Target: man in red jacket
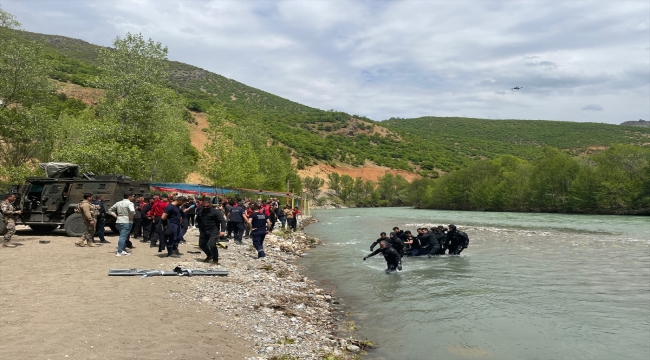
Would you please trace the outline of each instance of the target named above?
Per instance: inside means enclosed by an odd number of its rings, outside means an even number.
[[[164,241],[164,234],[162,226],[161,218],[165,208],[168,204],[168,198],[166,194],[163,194],[158,201],[154,201],[151,211],[151,217],[153,218],[153,222],[151,238],[151,243],[150,247],[157,247],[157,240]]]

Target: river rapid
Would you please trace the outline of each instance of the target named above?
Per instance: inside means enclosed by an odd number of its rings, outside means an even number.
[[[339,209],[314,211],[318,222],[306,228],[307,233],[322,240],[325,245],[311,250],[300,262],[309,277],[323,282],[322,288],[329,289],[337,285],[336,294],[344,299],[359,329],[357,336],[375,341],[380,347],[369,352],[368,359],[573,359],[650,359],[650,221],[649,217],[419,210],[407,208],[373,208],[369,209]],[[382,230],[389,233],[393,225],[414,232],[417,227],[454,223],[470,237],[470,245],[461,256],[443,256],[431,258],[403,258],[403,272],[385,275],[385,261],[381,255],[362,261],[372,243]]]

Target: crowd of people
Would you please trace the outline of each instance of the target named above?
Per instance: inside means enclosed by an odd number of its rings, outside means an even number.
[[[115,217],[115,228],[120,234],[117,246],[116,256],[129,256],[134,248],[131,238],[138,239],[170,257],[178,257],[182,255],[178,248],[189,228],[199,228],[199,247],[206,255],[205,262],[210,262],[211,266],[218,265],[219,254],[218,247],[227,248],[228,239],[233,239],[235,244],[241,245],[244,238],[251,238],[260,259],[266,256],[263,247],[264,237],[275,228],[279,221],[281,228],[296,231],[298,217],[302,214],[297,206],[293,208],[288,204],[282,208],[277,198],[253,201],[249,198],[241,199],[226,199],[205,197],[199,201],[193,198],[180,195],[155,194],[149,198],[128,193],[124,195],[124,200],[114,203],[109,209],[105,208],[102,195],[94,195],[87,193],[77,207],[76,212],[81,214],[87,229],[76,244],[81,247],[88,246],[96,246],[95,243],[111,243],[105,239],[106,216]]]
[[[393,272],[397,270],[402,270],[402,264],[401,259],[405,256],[435,256],[447,254],[452,255],[459,255],[469,244],[469,238],[466,233],[459,231],[455,225],[451,224],[446,227],[441,225],[437,227],[427,228],[425,227],[417,229],[417,235],[413,235],[410,230],[404,231],[395,226],[388,237],[385,232],[381,232],[379,238],[371,244],[370,249],[371,253],[363,258],[364,261],[368,258],[382,253],[387,263],[387,267],[386,272]],[[379,244],[379,249],[373,251],[373,250]]]

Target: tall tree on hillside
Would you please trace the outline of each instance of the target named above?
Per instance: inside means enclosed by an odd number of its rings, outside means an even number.
[[[217,104],[208,110],[209,127],[207,133],[209,141],[204,150],[201,163],[201,174],[206,178],[211,179],[213,183],[221,187],[262,189],[266,190],[287,191],[287,183],[289,183],[289,190],[298,193],[302,192],[302,183],[293,165],[287,148],[269,144],[269,134],[253,119],[246,116],[231,116],[223,105]]]
[[[183,103],[175,93],[164,87],[168,72],[166,58],[168,49],[150,39],[146,40],[139,34],[128,34],[123,38],[116,38],[113,49],[101,49],[99,55],[99,66],[102,71],[93,84],[106,90],[104,99],[98,104],[97,111],[99,118],[94,121],[88,113],[84,114],[85,121],[63,121],[63,141],[55,153],[56,159],[88,164],[88,169],[98,173],[111,172],[129,175],[135,178],[156,181],[183,181],[199,155],[190,144],[189,131],[185,125]],[[88,159],[88,146],[115,150],[104,154],[111,160],[106,161],[95,158]]]
[[[55,120],[43,105],[45,99],[49,96],[52,89],[47,78],[50,65],[43,55],[40,44],[19,38],[14,31],[21,26],[14,16],[0,9],[0,178],[4,179],[0,184],[0,188],[5,188],[8,183],[21,182],[24,177],[34,172],[33,162],[48,161],[53,144]]]
[[[340,174],[336,172],[333,172],[327,175],[328,181],[328,188],[333,191],[337,194],[338,196],[341,191],[341,186],[340,182],[341,178]]]
[[[310,194],[313,199],[317,198],[320,193],[320,189],[324,186],[325,182],[325,180],[317,177],[306,177],[302,179],[303,184],[303,188]]]
[[[396,206],[403,205],[403,201],[400,193],[405,190],[408,185],[408,181],[400,175],[394,175],[390,173],[386,173],[386,174],[378,179],[378,186],[377,190],[379,193],[381,198],[388,201],[390,206]]]

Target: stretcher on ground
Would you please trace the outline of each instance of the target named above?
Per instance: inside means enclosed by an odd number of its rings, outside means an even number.
[[[160,276],[226,276],[229,274],[229,270],[207,269],[184,269],[177,267],[172,271],[166,270],[140,269],[131,268],[133,269],[109,269],[108,276],[139,276],[143,277]]]

